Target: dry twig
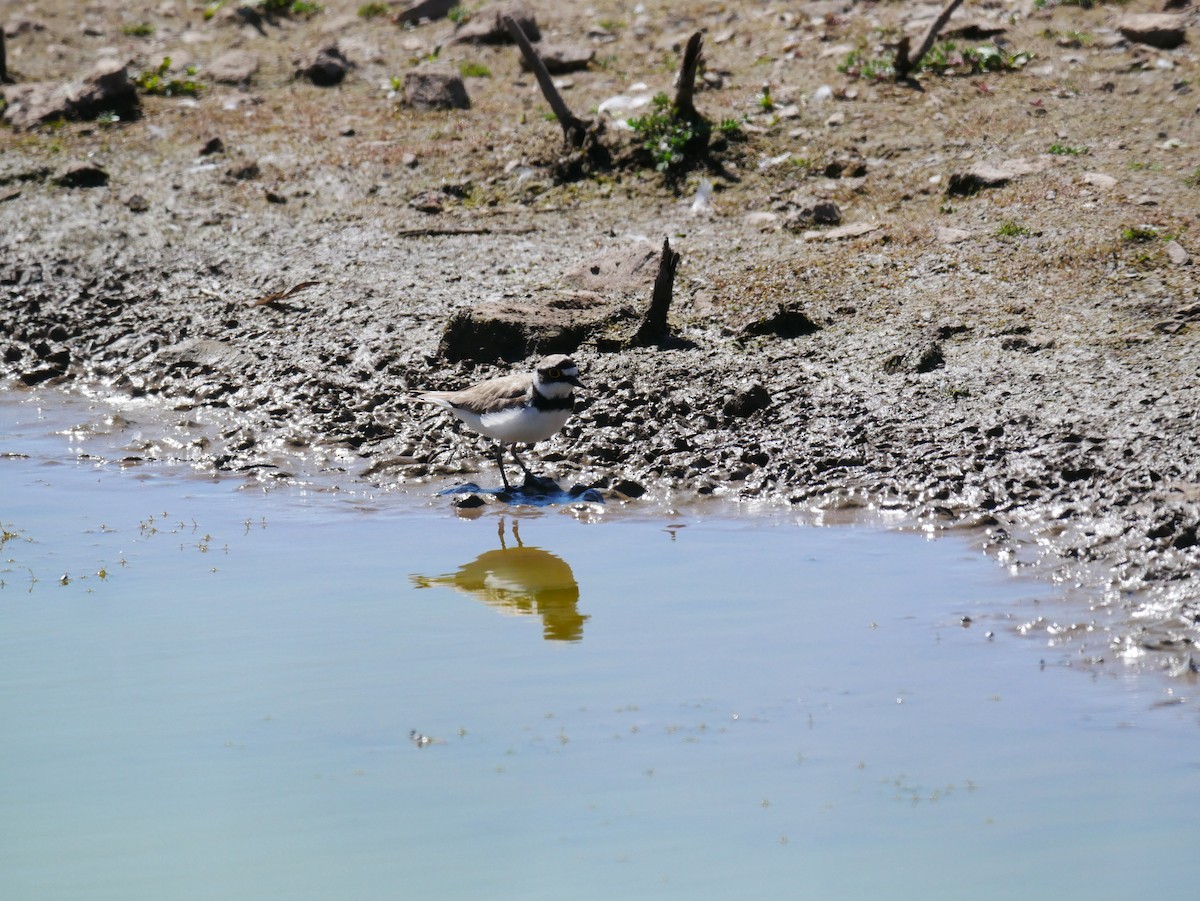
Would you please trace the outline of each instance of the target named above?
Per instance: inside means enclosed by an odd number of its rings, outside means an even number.
[[[574,115],[561,97],[542,59],[519,25],[509,16],[504,16],[505,26],[516,42],[535,76],[542,92],[563,129],[565,142],[577,148],[582,147],[586,139],[590,123]]]
[[[894,65],[895,76],[897,80],[905,80],[916,70],[921,61],[931,48],[942,30],[956,9],[962,4],[963,0],[950,0],[933,23],[924,38],[915,55],[909,56],[910,42],[906,35],[898,44]]]

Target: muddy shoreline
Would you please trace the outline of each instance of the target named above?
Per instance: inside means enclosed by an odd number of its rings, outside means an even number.
[[[1089,662],[1127,658],[1187,674],[1200,618],[1200,386],[1200,279],[1188,256],[1199,198],[1183,148],[1200,139],[1195,95],[1175,87],[1198,73],[1194,49],[1152,50],[1116,38],[1113,10],[1014,10],[1008,38],[1036,55],[1021,72],[923,79],[921,90],[848,78],[829,49],[874,40],[880,25],[903,21],[898,5],[791,15],[783,3],[732,13],[693,3],[568,13],[532,3],[545,32],[593,41],[608,63],[574,74],[566,99],[582,111],[640,81],[666,88],[673,35],[707,28],[709,68],[723,79],[696,99],[713,117],[742,116],[749,139],[728,158],[725,179],[696,171],[667,186],[656,172],[621,172],[559,185],[549,171],[561,136],[511,47],[450,45],[448,22],[403,29],[356,17],[354,4],[329,3],[322,14],[258,29],[207,20],[184,2],[123,13],[155,24],[151,36],[128,36],[117,13],[95,15],[98,35],[81,37],[69,4],[50,4],[35,16],[45,28],[9,38],[9,65],[24,78],[74,77],[79,59],[118,54],[138,68],[165,54],[205,64],[230,47],[254,52],[262,63],[247,88],[211,84],[196,98],[142,97],[142,117],[113,125],[78,122],[0,133],[0,379],[144,397],[160,405],[178,446],[150,442],[140,453],[271,478],[298,455],[399,491],[494,475],[478,441],[407,398],[414,389],[450,387],[507,370],[504,364],[446,361],[437,351],[451,315],[493,300],[539,303],[566,290],[565,272],[598,255],[667,237],[682,255],[671,326],[691,347],[610,352],[586,341],[576,352],[590,387],[567,429],[532,455],[559,482],[642,494],[634,503],[710,497],[841,515],[882,511],[929,529],[975,528],[1000,561],[1072,588],[1115,625],[1105,647],[1081,650]],[[454,112],[412,110],[389,94],[387,80],[438,45],[441,64],[485,63],[490,75],[466,79],[473,108]],[[333,37],[357,65],[338,87],[319,87],[292,77],[291,59]],[[786,226],[812,198],[837,202],[845,221],[874,228],[840,240]],[[945,184],[966,166],[1034,161],[1009,183],[964,198],[946,195]],[[792,338],[748,328],[785,304],[800,307],[818,330]],[[82,160],[104,168],[106,186],[67,188],[54,174]],[[702,177],[715,183],[711,209],[696,216],[691,208]],[[306,280],[320,283],[278,304],[256,301]],[[1088,623],[1034,625],[1057,638]],[[1093,35],[1076,49],[1058,39],[1068,33]],[[775,113],[762,106],[762,82],[771,82]],[[839,91],[833,100],[816,102],[822,84]],[[861,175],[833,162],[862,161]],[[223,150],[200,154],[215,136]]]

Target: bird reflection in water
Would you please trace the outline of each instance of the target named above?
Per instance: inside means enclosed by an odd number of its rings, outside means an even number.
[[[582,639],[583,624],[589,617],[578,612],[579,589],[571,567],[562,559],[540,548],[523,546],[517,524],[513,521],[511,529],[515,547],[509,547],[505,538],[505,520],[501,518],[498,528],[500,549],[487,551],[452,574],[433,576],[412,575],[412,582],[419,588],[443,586],[459,590],[503,611],[518,614],[536,614],[542,618],[545,640],[577,641]]]

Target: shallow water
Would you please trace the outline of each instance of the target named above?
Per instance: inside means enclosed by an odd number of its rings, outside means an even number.
[[[1042,584],[1013,580],[962,541],[847,527],[823,529],[745,519],[635,519],[614,508],[586,523],[563,508],[457,518],[445,498],[306,490],[200,477],[180,469],[118,466],[84,458],[66,426],[86,409],[0,402],[0,454],[0,481],[0,752],[0,898],[336,898],[1121,897],[1175,894],[1200,875],[1190,821],[1200,787],[1196,710],[1176,701],[1195,686],[1128,669],[1097,676],[1067,667],[1072,652],[1018,637],[1014,624],[1073,603]]]

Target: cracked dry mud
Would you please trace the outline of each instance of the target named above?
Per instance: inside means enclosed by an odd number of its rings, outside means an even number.
[[[1077,646],[1085,660],[1139,657],[1188,676],[1200,609],[1200,421],[1200,280],[1197,276],[1199,66],[1193,44],[1162,51],[1121,38],[1116,20],[1150,5],[967,4],[955,17],[995,21],[1032,60],[1018,71],[920,76],[920,88],[852,78],[837,69],[851,49],[884,56],[908,21],[937,10],[903,4],[667,2],[530,5],[546,39],[590,43],[597,52],[589,69],[571,74],[563,97],[582,115],[614,95],[670,90],[681,42],[702,28],[710,82],[695,103],[711,120],[742,120],[747,137],[724,155],[725,176],[693,170],[669,185],[655,171],[615,171],[563,185],[551,178],[562,136],[513,47],[451,44],[448,21],[407,28],[355,15],[358,3],[328,2],[320,15],[278,19],[260,31],[187,2],[80,5],[53,1],[5,5],[9,67],[20,81],[73,79],[114,55],[140,73],[168,57],[199,72],[231,49],[253,54],[259,66],[245,88],[207,83],[197,99],[143,96],[140,119],[0,130],[0,375],[12,385],[49,383],[153,399],[173,440],[146,441],[132,452],[277,477],[305,466],[420,493],[490,467],[478,441],[407,398],[414,389],[456,386],[509,368],[437,356],[445,325],[455,313],[492,300],[546,302],[568,289],[561,276],[585,259],[666,235],[682,254],[671,323],[694,347],[606,352],[588,342],[576,351],[590,387],[569,427],[532,457],[563,484],[642,485],[647,508],[711,497],[788,505],[830,514],[882,512],[932,528],[973,527],[999,559],[1077,589],[1112,631]],[[405,108],[390,85],[439,48],[438,66],[472,63],[469,111]],[[322,88],[293,77],[294,60],[335,40],[353,67],[340,85]],[[53,176],[79,161],[104,169],[106,186],[67,188]],[[1012,176],[964,197],[945,190],[980,165]],[[840,240],[798,212],[832,201],[849,229]],[[1053,639],[1089,628],[1048,615],[1021,628]],[[783,306],[819,326],[794,335],[764,325]],[[691,209],[702,177],[715,183],[710,210],[695,216]],[[308,280],[320,283],[272,304],[256,300]],[[1194,39],[1196,12],[1183,12]]]

